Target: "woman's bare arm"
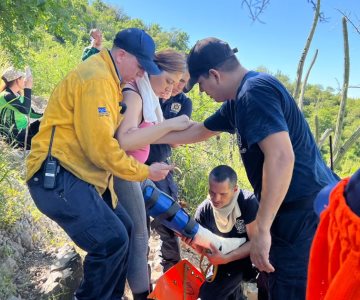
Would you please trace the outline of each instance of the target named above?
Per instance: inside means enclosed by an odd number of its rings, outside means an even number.
[[[132,150],[136,150],[152,143],[172,130],[181,130],[187,128],[189,125],[189,120],[187,116],[182,116],[164,121],[164,122],[156,124],[152,126],[144,128],[138,128],[139,125],[142,119],[142,99],[136,92],[130,91],[124,92],[124,97],[123,101],[127,107],[122,123],[116,133],[116,137],[122,149],[126,151]]]

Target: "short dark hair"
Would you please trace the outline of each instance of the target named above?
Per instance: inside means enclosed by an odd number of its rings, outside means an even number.
[[[224,165],[219,165],[212,170],[209,175],[209,180],[211,180],[217,182],[223,182],[227,180],[228,178],[231,187],[235,187],[233,186],[237,185],[237,175],[235,171],[230,166]]]
[[[212,68],[219,71],[226,72],[233,72],[240,64],[240,63],[235,55],[228,58],[224,61],[218,65]],[[202,76],[206,78],[210,77],[209,76],[209,71],[206,72],[201,74],[200,73],[199,77]]]
[[[216,69],[220,71],[227,72],[231,72],[237,69],[240,64],[236,56],[235,55],[230,57],[223,62],[217,66],[213,68]]]

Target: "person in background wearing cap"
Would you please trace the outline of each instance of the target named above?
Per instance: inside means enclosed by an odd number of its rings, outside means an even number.
[[[38,132],[40,123],[39,120],[29,123],[29,118],[35,119],[40,119],[42,114],[35,112],[31,107],[31,96],[33,81],[32,75],[26,76],[26,73],[17,70],[13,67],[10,67],[4,71],[1,77],[3,83],[0,89],[0,134],[4,136],[7,142],[12,145],[15,140],[16,146],[28,149],[30,149],[32,137]]]
[[[98,53],[101,51],[102,47],[102,33],[99,28],[95,28],[91,29],[89,34],[90,36],[90,45],[84,49],[82,56],[82,61],[86,60],[88,58],[94,54]]]
[[[307,300],[312,300],[325,299],[329,300],[346,299],[360,299],[360,276],[359,272],[360,268],[360,168],[351,177],[341,180],[338,184],[325,187],[318,195],[315,201],[315,210],[320,216],[320,223],[316,232],[311,249],[308,275]]]
[[[122,148],[127,151],[127,154],[132,156],[140,162],[143,163],[147,160],[150,149],[150,143],[156,140],[160,137],[173,130],[181,130],[186,129],[190,124],[188,116],[181,116],[168,120],[164,120],[159,103],[159,97],[171,92],[175,83],[179,82],[186,69],[186,60],[185,55],[174,50],[169,49],[156,52],[154,61],[162,72],[158,75],[147,75],[133,82],[128,83],[123,90],[124,97],[123,101],[127,108],[124,118],[116,135]],[[134,300],[139,300],[146,299],[151,291],[147,259],[148,241],[147,223],[145,205],[140,182],[129,181],[123,178],[115,177],[114,186],[120,203],[125,209],[134,222],[134,228],[129,251],[129,265],[127,279],[132,292]]]
[[[186,70],[179,82],[173,86],[172,92],[159,99],[160,105],[165,119],[171,119],[182,115],[187,115],[190,119],[192,112],[192,101],[182,92],[190,77],[188,70]],[[164,273],[174,265],[181,260],[180,253],[179,240],[173,231],[169,229],[156,220],[152,220],[151,227],[159,234],[161,241],[161,263]],[[171,149],[179,146],[176,144],[159,144],[161,145],[153,144],[150,147],[149,157],[145,163],[149,165],[155,162],[164,162],[170,165]],[[164,180],[155,182],[156,187],[170,196],[176,201],[178,200],[178,187],[174,180],[172,171],[170,171]]]
[[[170,133],[156,143],[188,143],[202,141],[223,131],[236,135],[240,153],[249,180],[260,203],[256,219],[256,230],[251,242],[250,256],[253,263],[258,269],[269,273],[269,287],[270,299],[287,300],[305,299],[307,267],[311,242],[318,223],[318,218],[313,210],[313,201],[318,192],[325,186],[338,180],[337,176],[325,165],[306,120],[288,91],[276,78],[270,75],[247,70],[239,62],[234,53],[238,50],[233,49],[225,42],[216,38],[207,38],[197,42],[190,52],[188,59],[190,77],[188,91],[195,83],[199,83],[200,91],[204,91],[217,102],[224,102],[220,109],[202,123],[195,123],[182,133]]]
[[[27,159],[27,183],[32,197],[39,210],[60,225],[75,243],[87,253],[84,262],[84,277],[76,292],[76,299],[99,299],[106,300],[121,299],[124,289],[128,264],[128,254],[129,238],[132,228],[132,221],[122,207],[118,205],[116,195],[113,189],[113,175],[129,180],[140,181],[149,178],[156,181],[163,179],[172,167],[158,163],[147,166],[126,155],[114,136],[123,118],[121,114],[122,90],[121,84],[132,81],[138,77],[142,77],[145,71],[151,74],[159,74],[160,70],[154,62],[155,45],[153,39],[141,29],[129,28],[117,33],[111,50],[104,49],[78,66],[61,81],[51,95],[38,134],[33,138],[31,151]],[[56,169],[56,161],[60,167]],[[48,162],[51,155],[51,164]]]

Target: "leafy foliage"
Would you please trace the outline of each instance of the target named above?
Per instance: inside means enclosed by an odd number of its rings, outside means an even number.
[[[63,0],[59,1],[53,0],[5,0],[0,2],[0,55],[0,69],[4,68],[6,64],[1,61],[5,56],[7,65],[12,64],[19,68],[29,65],[32,69],[35,76],[34,91],[36,95],[48,97],[55,85],[72,69],[79,63],[82,51],[89,42],[89,29],[96,27],[102,29],[105,47],[111,48],[113,39],[116,33],[124,28],[133,27],[142,28],[151,34],[155,41],[158,49],[172,48],[182,51],[186,51],[189,38],[188,34],[175,29],[169,32],[163,31],[159,24],[145,25],[141,19],[132,19],[120,10],[99,0],[92,1],[90,6],[86,0]]]
[[[30,53],[28,63],[32,68],[33,74],[35,74],[34,87],[34,94],[36,95],[49,96],[51,92],[54,88],[68,72],[74,68],[80,61],[83,46],[80,44],[62,44],[54,41],[50,35],[46,34],[42,42],[42,47],[41,51],[30,49]]]
[[[63,0],[59,1],[53,0],[5,0],[0,2],[0,31],[1,47],[8,50],[12,57],[12,62],[16,65],[23,65],[25,57],[29,54],[28,50],[32,47],[36,48],[38,41],[42,40],[44,33],[49,33],[60,41],[63,42],[67,41],[72,42],[76,42],[79,31],[81,25],[87,17],[85,13],[87,4],[86,0]]]
[[[10,226],[20,219],[25,208],[24,201],[24,194],[25,186],[19,187],[19,182],[22,182],[20,171],[22,168],[22,159],[17,152],[17,151],[6,145],[0,141],[0,229],[5,228]]]
[[[121,9],[107,4],[101,0],[88,1],[84,0],[2,0],[0,4],[0,70],[11,64],[21,68],[28,64],[32,69],[34,76],[34,95],[48,97],[55,86],[65,75],[79,63],[83,48],[89,44],[89,29],[97,27],[103,31],[104,45],[109,48],[115,35],[119,30],[130,27],[138,27],[144,29],[154,38],[158,49],[171,48],[186,52],[188,48],[189,35],[179,30],[164,31],[159,24],[145,24],[142,20],[129,18]],[[222,134],[206,142],[179,147],[174,151],[173,160],[182,169],[182,174],[175,174],[180,185],[181,195],[194,207],[207,196],[207,177],[210,170],[218,164],[229,164],[237,171],[241,187],[250,188],[238,151],[235,138],[227,134]],[[315,128],[314,121],[318,116],[320,134],[330,127],[334,129],[340,98],[335,90],[317,85],[308,85],[304,99],[304,114],[313,132]],[[202,121],[220,106],[205,95],[195,89],[188,94],[194,105],[193,120]],[[0,183],[0,219],[8,224],[16,220],[20,212],[6,200],[16,196],[11,190]],[[359,99],[348,99],[343,136],[343,142],[352,134],[359,125],[360,115]],[[360,140],[347,153],[340,167],[335,171],[342,176],[346,176],[354,172],[360,165]],[[288,76],[278,71],[275,75],[293,93],[295,86]],[[9,169],[9,162],[0,158],[0,176]],[[327,143],[321,149],[326,161],[329,161],[329,148]],[[257,70],[271,73],[263,65]],[[15,168],[10,167],[11,172]]]

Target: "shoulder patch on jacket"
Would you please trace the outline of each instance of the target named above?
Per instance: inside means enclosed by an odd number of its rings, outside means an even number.
[[[109,116],[109,112],[107,111],[106,107],[98,107],[98,112],[99,116]]]

